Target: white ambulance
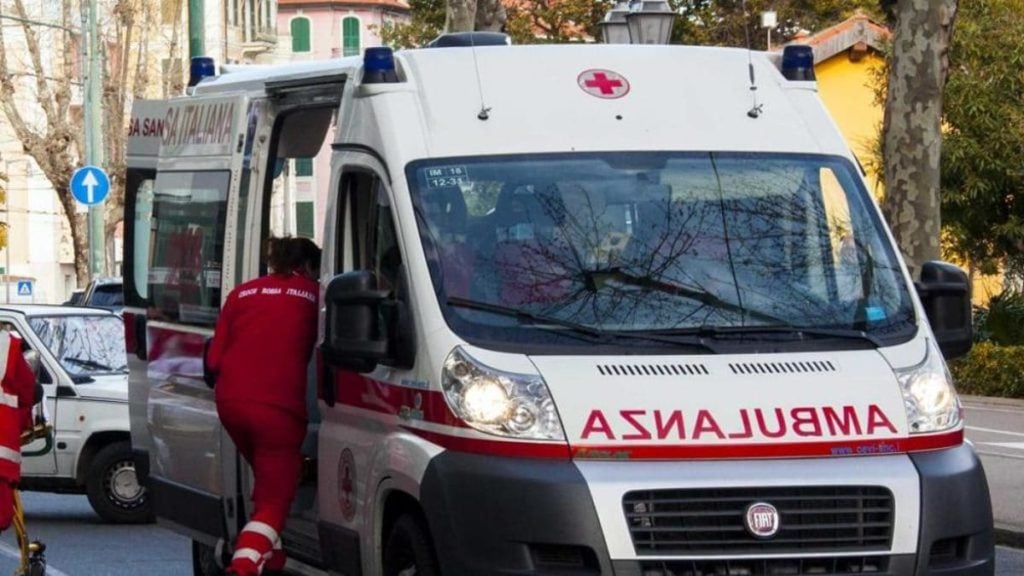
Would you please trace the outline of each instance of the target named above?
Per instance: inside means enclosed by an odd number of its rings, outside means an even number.
[[[817,96],[810,53],[798,46],[776,56],[742,50],[665,46],[505,46],[483,37],[473,46],[409,50],[369,49],[362,58],[243,68],[212,76],[209,61],[195,61],[199,80],[187,96],[140,107],[135,119],[124,259],[134,447],[159,520],[193,538],[195,574],[216,574],[250,509],[251,474],[219,426],[202,354],[225,296],[239,283],[264,273],[263,241],[276,230],[274,210],[293,160],[330,156],[326,204],[316,207],[323,253],[321,336],[311,376],[307,471],[283,540],[294,572],[357,575],[910,575],[993,575],[992,507],[982,466],[964,437],[961,406],[944,361],[971,348],[967,276],[948,264],[929,262],[910,278],[852,154]]]

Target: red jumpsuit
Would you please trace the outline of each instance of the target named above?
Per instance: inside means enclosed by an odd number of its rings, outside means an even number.
[[[224,427],[253,470],[255,478],[253,494],[254,512],[238,538],[230,572],[246,576],[259,574],[264,568],[282,569],[285,558],[281,552],[279,535],[285,524],[299,481],[302,463],[300,449],[306,432],[306,406],[307,368],[316,339],[319,284],[303,276],[272,274],[241,285],[229,295],[221,313],[207,358],[208,367],[217,375],[215,394],[219,416]]]
[[[32,427],[31,411],[34,398],[35,376],[22,354],[21,338],[8,332],[0,332],[0,359],[3,363],[0,367],[0,531],[7,529],[13,520],[13,499],[14,487],[20,480],[21,454],[21,432]]]

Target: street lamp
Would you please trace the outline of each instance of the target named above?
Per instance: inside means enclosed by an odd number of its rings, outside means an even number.
[[[609,44],[630,44],[630,34],[627,22],[627,16],[630,11],[627,1],[620,1],[610,10],[606,14],[604,19],[599,25],[601,30],[604,43]]]
[[[671,10],[666,0],[636,0],[630,3],[630,10],[626,17],[631,42],[635,44],[668,44],[670,40],[675,17],[675,13]]]

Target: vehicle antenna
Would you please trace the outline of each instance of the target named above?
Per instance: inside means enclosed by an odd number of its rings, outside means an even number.
[[[752,48],[749,29],[749,14],[747,10],[747,1],[743,0],[742,4],[744,16],[744,30],[748,54],[748,65],[750,84],[750,89],[752,96],[752,107],[747,113],[748,117],[756,119],[761,115],[763,110],[763,104],[758,103],[757,92],[757,86],[754,67],[752,60]]]
[[[473,59],[481,106],[480,110],[477,116],[479,120],[484,121],[488,120],[489,118],[490,107],[486,106],[483,89],[477,57],[477,53],[475,43],[475,36],[473,32],[469,33]]]

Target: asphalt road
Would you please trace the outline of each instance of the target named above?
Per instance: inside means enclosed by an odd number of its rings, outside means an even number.
[[[982,460],[990,488],[996,525],[1009,533],[1021,534],[1015,545],[1021,546],[1024,541],[1024,484],[1021,480],[1024,476],[1024,402],[965,397],[966,436],[974,445]]]

